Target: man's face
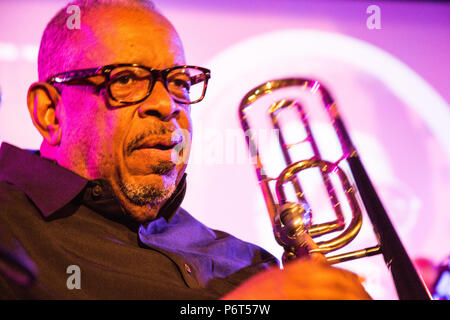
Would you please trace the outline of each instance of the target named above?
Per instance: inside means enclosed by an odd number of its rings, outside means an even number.
[[[158,81],[154,86],[152,94],[144,101],[136,105],[117,107],[104,89],[99,92],[75,86],[65,86],[62,93],[63,113],[61,117],[61,142],[58,160],[59,164],[89,179],[102,178],[110,182],[116,195],[126,211],[138,220],[142,221],[155,217],[159,208],[173,192],[187,165],[180,159],[179,146],[183,144],[183,156],[187,157],[190,147],[191,122],[189,105],[176,104],[172,99],[162,83]],[[96,19],[90,19],[89,28],[72,32],[83,32],[81,44],[81,55],[73,69],[88,68],[119,63],[134,63],[162,70],[173,66],[185,64],[183,49],[179,37],[164,18],[154,13],[121,9],[107,9]]]

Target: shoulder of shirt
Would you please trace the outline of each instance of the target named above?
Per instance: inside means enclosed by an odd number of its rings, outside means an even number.
[[[37,275],[37,270],[36,266],[29,256],[16,236],[16,231],[21,228],[22,224],[30,219],[29,211],[36,211],[24,193],[15,186],[4,181],[0,181],[0,266],[0,275],[5,283],[12,282],[24,286],[30,285],[35,279]],[[5,289],[0,287],[0,290]]]
[[[269,252],[263,248],[257,245],[234,236],[229,233],[217,229],[213,229],[207,226],[198,220],[188,212],[184,209],[180,207],[177,214],[183,215],[188,218],[208,229],[215,235],[217,241],[224,240],[234,241],[236,245],[242,246],[246,246],[249,250],[253,251],[253,254],[258,257],[255,259],[255,263],[265,262],[272,265],[279,265],[278,259]]]
[[[4,229],[6,228],[11,231],[23,230],[25,225],[27,230],[27,228],[33,228],[37,222],[38,225],[43,218],[38,210],[24,192],[14,185],[4,181],[0,181],[0,223]]]
[[[16,212],[16,209],[22,209],[26,207],[31,210],[32,206],[30,201],[27,197],[26,194],[17,187],[16,186],[5,181],[0,181],[0,219],[8,212],[12,210]]]
[[[33,216],[40,217],[39,211],[32,203],[24,192],[14,185],[4,181],[0,181],[0,223],[4,231],[6,228],[11,232],[22,228],[25,223],[29,224]]]

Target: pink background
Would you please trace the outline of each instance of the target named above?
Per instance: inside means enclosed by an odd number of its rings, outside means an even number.
[[[227,160],[230,152],[245,152],[244,140],[237,139],[236,146],[227,145],[225,136],[238,132],[237,107],[244,94],[253,87],[268,80],[285,76],[307,76],[321,80],[332,92],[369,173],[412,259],[427,258],[437,264],[449,255],[450,195],[450,83],[448,79],[450,43],[450,6],[443,3],[387,1],[291,1],[283,0],[245,1],[168,0],[155,3],[176,27],[184,42],[188,63],[212,68],[212,77],[205,101],[192,109],[195,129],[191,164],[188,169],[189,181],[184,207],[207,225],[227,231],[245,240],[259,244],[278,256],[282,253],[273,239],[263,201],[251,165]],[[0,110],[0,139],[25,148],[38,148],[41,140],[29,119],[26,108],[26,94],[29,84],[37,79],[36,61],[37,49],[45,24],[65,1],[0,1],[0,87],[3,95]],[[380,256],[343,265],[363,275],[369,292],[376,298],[396,298]],[[369,30],[366,25],[368,5],[377,4],[381,10],[381,30]],[[362,243],[372,241],[366,227],[362,232]]]

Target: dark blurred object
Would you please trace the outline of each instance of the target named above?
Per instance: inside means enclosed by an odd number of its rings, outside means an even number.
[[[0,276],[3,276],[21,286],[28,287],[32,285],[37,277],[38,271],[36,265],[28,255],[19,242],[15,238],[12,233],[1,225],[0,226]]]
[[[438,274],[434,283],[431,290],[433,299],[440,300],[450,300],[450,255],[443,264],[438,267],[437,272]]]

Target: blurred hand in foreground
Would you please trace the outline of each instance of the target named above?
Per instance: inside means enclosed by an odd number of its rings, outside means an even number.
[[[315,259],[307,258],[289,262],[283,270],[275,268],[265,271],[251,278],[239,287],[222,298],[224,300],[370,300],[371,298],[362,285],[359,277],[352,272],[331,266],[323,259]]]

